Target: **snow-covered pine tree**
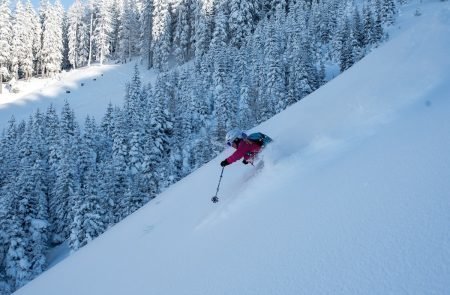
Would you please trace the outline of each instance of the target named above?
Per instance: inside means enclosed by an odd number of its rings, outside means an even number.
[[[90,169],[95,167],[99,161],[100,148],[100,136],[98,128],[94,118],[87,116],[85,120],[84,129],[84,133],[82,136],[82,144],[84,145],[85,157],[83,165],[79,164],[80,172],[85,173],[89,170],[89,172],[96,171],[96,169]],[[89,185],[93,185],[96,183],[89,183],[92,179],[87,176],[91,175],[88,173],[83,175],[80,173],[80,186],[83,188],[88,187]],[[89,167],[93,165],[94,167]]]
[[[130,148],[128,156],[130,168],[129,169],[131,177],[133,177],[137,175],[139,175],[142,170],[143,160],[144,162],[144,156],[142,148],[143,147],[142,140],[143,140],[142,135],[139,131],[134,131],[131,135],[130,144]]]
[[[20,230],[16,225],[14,217],[15,210],[12,210],[16,197],[14,193],[16,189],[15,180],[17,179],[19,162],[18,163],[17,142],[17,125],[13,116],[8,123],[7,129],[3,131],[0,147],[1,154],[0,157],[0,163],[3,169],[0,170],[0,255],[0,275],[4,281],[0,289],[7,291],[12,290],[12,284],[14,283],[7,274],[7,262],[6,258],[10,247],[11,238],[14,234],[14,232]]]
[[[47,245],[47,229],[48,225],[47,216],[47,200],[45,196],[45,184],[42,176],[43,166],[36,148],[39,144],[35,143],[34,128],[34,123],[31,117],[20,140],[19,158],[20,160],[17,179],[14,185],[14,190],[9,189],[11,221],[9,231],[10,245],[6,256],[5,263],[8,276],[12,283],[14,288],[19,288],[25,284],[44,270],[46,260],[45,256]]]
[[[321,86],[322,82],[324,79],[324,74],[321,75],[318,68],[314,63],[313,52],[309,45],[308,39],[306,37],[302,44],[301,50],[304,54],[299,56],[301,62],[300,65],[299,82],[298,80],[299,90],[300,90],[298,100],[308,95]]]
[[[86,8],[86,14],[85,18],[87,37],[88,35],[87,42],[88,42],[87,47],[87,66],[90,67],[93,59],[93,49],[94,51],[93,42],[94,18],[94,8],[95,2],[93,1],[89,1]]]
[[[286,106],[294,103],[302,98],[308,90],[311,92],[311,88],[307,89],[308,81],[308,73],[304,67],[306,59],[312,58],[308,51],[310,39],[306,22],[306,15],[302,8],[303,7],[296,7],[296,9],[290,12],[287,19],[288,26],[294,28],[288,39],[286,53],[288,73],[287,82],[287,91]]]
[[[102,65],[105,59],[105,58],[109,57],[110,51],[110,43],[112,28],[112,18],[108,4],[107,0],[100,0],[95,2],[94,9],[94,19],[93,42],[96,52],[95,56],[97,61]]]
[[[41,68],[40,61],[41,57],[42,39],[41,41],[42,31],[41,24],[39,16],[34,9],[32,5],[30,0],[28,0],[26,6],[27,15],[31,23],[31,27],[32,27],[31,31],[30,40],[32,40],[32,44],[33,66],[32,64],[34,74],[38,74]]]
[[[32,17],[27,10],[27,8],[23,6],[22,1],[17,1],[13,25],[13,36],[11,44],[12,48],[12,62],[11,66],[13,75],[17,78],[25,77],[27,79],[31,78],[33,71],[33,28]]]
[[[48,202],[46,193],[47,183],[46,185],[45,172],[46,166],[45,161],[43,137],[41,122],[40,120],[38,112],[35,116],[30,117],[26,132],[21,145],[22,148],[26,148],[24,160],[22,158],[22,162],[25,166],[27,158],[30,165],[30,169],[25,169],[21,168],[22,173],[28,173],[31,180],[30,200],[27,202],[28,206],[28,210],[26,219],[29,224],[28,232],[31,246],[29,254],[32,267],[30,270],[33,278],[43,272],[46,267],[46,255],[48,243]]]
[[[17,151],[18,139],[19,137],[17,124],[14,116],[12,116],[7,125],[6,132],[2,145],[5,152],[2,156],[3,168],[4,166],[2,177],[0,181],[0,185],[5,187],[8,183],[13,182],[14,177],[17,177],[18,158]]]
[[[104,232],[109,221],[106,214],[105,209],[106,204],[105,201],[98,192],[98,173],[97,166],[98,160],[97,141],[97,130],[95,120],[87,117],[85,123],[85,132],[81,141],[79,152],[80,156],[77,161],[77,165],[79,170],[80,186],[79,192],[76,199],[72,204],[76,206],[72,209],[74,218],[71,223],[71,229],[69,243],[72,250],[76,250],[85,245],[99,235]]]
[[[10,1],[8,0],[0,0],[0,78],[5,77],[9,75],[8,69],[11,62],[11,44],[12,32],[11,28],[12,24],[11,20]],[[0,79],[0,83],[2,82]]]
[[[116,208],[117,198],[115,194],[114,179],[114,173],[112,164],[111,153],[109,158],[99,162],[98,165],[98,195],[103,201],[105,212],[104,218],[103,219],[107,228],[113,225],[117,222],[116,217]]]
[[[53,243],[60,243],[64,241],[69,237],[70,231],[71,218],[73,214],[72,208],[73,202],[77,197],[79,183],[77,169],[76,161],[78,157],[77,153],[78,147],[77,147],[79,132],[79,127],[75,120],[74,114],[67,101],[66,102],[61,113],[59,128],[59,150],[60,158],[56,168],[56,180],[54,190],[53,197],[50,201],[50,211],[52,214],[52,222],[54,226],[53,239]]]
[[[67,13],[68,29],[68,35],[67,33],[68,41],[68,57],[69,61],[74,69],[78,68],[78,67],[83,65],[83,59],[79,57],[84,52],[80,52],[80,48],[85,47],[79,43],[87,41],[81,36],[86,33],[85,30],[86,27],[83,22],[83,18],[85,13],[85,8],[80,0],[76,0],[70,7]]]
[[[250,48],[246,47],[242,47],[238,52],[238,64],[236,74],[240,78],[239,87],[239,100],[237,112],[237,125],[244,130],[249,129],[255,125],[256,121],[256,117],[254,112],[255,108],[255,97],[253,97],[251,91],[250,54]]]
[[[195,44],[195,57],[202,57],[209,49],[209,45],[211,41],[212,37],[213,28],[214,20],[214,15],[215,7],[214,0],[199,0],[196,7],[195,14]]]
[[[47,131],[45,128],[45,116],[38,108],[34,114],[34,120],[33,141],[35,146],[36,152],[39,156],[39,159],[43,160],[46,164],[44,165],[47,165],[48,161],[48,144],[46,141],[46,137]]]
[[[141,80],[139,70],[137,64],[136,64],[134,69],[134,73],[131,79],[131,81],[126,84],[126,91],[124,99],[123,108],[122,112],[126,123],[127,133],[130,135],[128,139],[131,138],[131,133],[141,128],[141,121],[144,115],[143,114],[146,110],[147,106],[145,101],[146,99],[144,94]]]
[[[260,111],[258,118],[260,122],[267,120],[275,114],[284,109],[287,105],[285,91],[285,72],[283,58],[283,53],[284,43],[279,33],[279,30],[282,26],[284,15],[284,11],[281,5],[279,5],[274,19],[270,21],[267,27],[265,35],[266,37],[265,52],[266,80],[265,95],[261,98]]]
[[[265,78],[264,55],[264,30],[268,20],[263,20],[258,23],[255,29],[255,31],[251,38],[249,45],[250,50],[250,54],[249,58],[250,62],[250,83],[251,87],[250,89],[252,97],[254,97],[254,102],[253,111],[255,118],[255,123],[259,122],[259,118],[260,110],[263,100],[266,84]]]
[[[120,58],[118,57],[119,37],[119,30],[121,26],[122,19],[121,18],[122,14],[123,6],[122,0],[112,0],[112,5],[109,6],[110,14],[112,17],[111,22],[111,26],[112,30],[110,35],[111,37],[110,41],[111,43],[111,57],[114,59]]]
[[[94,192],[86,192],[86,196],[84,192],[76,201],[74,209],[74,215],[69,240],[69,245],[71,249],[75,251],[82,247],[104,232],[107,227],[107,223],[105,223],[105,212],[103,208],[101,198]]]
[[[388,25],[392,25],[394,23],[396,14],[397,14],[397,8],[394,0],[383,0],[381,4],[382,4],[382,9],[381,7],[382,15],[382,21]]]
[[[25,219],[23,207],[20,206],[20,197],[17,191],[16,192],[18,183],[11,183],[6,191],[5,197],[9,206],[7,210],[8,211],[7,218],[8,222],[6,234],[8,238],[8,245],[4,263],[5,270],[7,279],[13,290],[15,290],[28,282],[32,278],[29,270],[31,267],[31,263],[28,256],[26,254],[29,247],[28,233],[22,223]],[[19,184],[23,184],[24,180],[22,176]],[[27,196],[24,196],[24,200],[27,200]]]
[[[125,0],[123,6],[123,10],[121,11],[119,31],[119,41],[117,51],[119,59],[124,63],[130,60],[135,55],[140,51],[138,47],[140,43],[138,39],[140,36],[140,28],[139,17],[137,9],[135,0]]]
[[[24,51],[24,35],[26,35],[23,21],[24,17],[24,10],[22,2],[18,1],[15,8],[15,13],[13,17],[12,28],[12,37],[10,42],[11,44],[11,74],[15,79],[19,79],[19,64],[21,61],[21,55]]]
[[[354,37],[356,41],[356,45],[358,48],[360,54],[357,58],[357,60],[359,60],[363,57],[364,53],[364,45],[365,47],[364,40],[364,28],[360,12],[358,8],[355,8],[353,13],[352,20],[353,21],[352,25],[352,29]]]
[[[325,30],[327,33],[327,42],[330,46],[330,55],[331,60],[335,60],[335,56],[333,56],[334,51],[332,47],[335,35],[340,21],[342,1],[338,0],[328,0],[330,1],[325,1],[323,9],[321,12],[324,13],[324,18],[327,19],[327,27]]]
[[[382,0],[379,0],[375,3],[377,3],[375,7],[375,15],[376,17],[374,23],[374,27],[373,31],[374,41],[375,41],[374,45],[377,46],[380,44],[383,39],[384,35],[382,13],[382,9],[381,4],[382,3],[378,2]]]
[[[331,1],[313,1],[311,7],[309,15],[310,15],[310,19],[311,29],[316,39],[323,45],[328,44],[331,38],[331,27],[329,24],[331,16],[330,16],[333,12],[328,10],[327,7]],[[298,18],[307,18],[308,8],[306,4],[298,1],[290,12],[290,14],[297,14]],[[326,55],[325,51],[323,51],[322,55]]]
[[[142,123],[144,135],[142,139],[143,140],[142,145],[143,161],[141,167],[141,179],[142,183],[140,185],[141,191],[145,194],[151,199],[155,197],[158,190],[158,177],[156,169],[156,164],[152,156],[154,145],[152,141],[152,113],[151,108],[153,107],[153,103],[154,99],[151,84],[147,84],[143,89],[142,95],[146,95],[146,99],[142,99],[148,103],[145,107],[143,106],[144,111],[143,112],[144,115]]]
[[[40,167],[38,168],[43,171],[39,177],[42,177],[42,186],[44,194],[48,202],[49,192],[49,183],[47,175],[49,168],[49,145],[47,141],[46,142],[48,131],[46,128],[46,119],[45,114],[41,113],[39,109],[34,113],[34,122],[32,134],[33,145],[34,151],[36,154],[36,162],[39,162]]]
[[[50,105],[47,110],[45,115],[43,119],[44,123],[43,129],[45,130],[45,142],[47,146],[47,172],[45,176],[47,180],[47,193],[50,205],[50,232],[54,233],[56,224],[53,221],[55,217],[56,213],[53,209],[53,205],[57,200],[58,198],[56,194],[56,173],[61,157],[61,152],[59,148],[60,133],[59,128],[59,118],[54,107]]]
[[[164,71],[168,70],[169,66],[169,56],[171,48],[171,38],[172,30],[171,25],[172,21],[171,18],[169,2],[165,0],[154,0],[153,20],[152,31],[153,59],[153,63],[154,67],[160,70]]]
[[[191,171],[193,162],[193,154],[191,153],[193,134],[194,136],[193,125],[194,117],[198,115],[192,100],[192,76],[192,68],[187,68],[182,68],[178,76],[177,85],[176,99],[177,104],[175,112],[174,123],[173,146],[176,146],[177,151],[172,153],[172,157],[171,161],[174,162],[174,166],[177,174],[176,177],[178,179],[185,176]]]
[[[0,294],[8,294],[12,292],[11,287],[7,281],[6,277],[5,266],[4,262],[6,254],[9,244],[9,238],[6,232],[9,230],[8,209],[6,194],[4,189],[0,184]],[[1,146],[0,148],[0,152],[4,152]]]
[[[152,100],[150,129],[149,140],[152,143],[151,152],[149,159],[154,165],[154,171],[159,190],[166,187],[170,183],[169,174],[171,163],[167,162],[171,153],[171,138],[173,134],[173,123],[169,115],[167,102],[168,98],[167,91],[165,83],[167,74],[159,74],[155,87],[154,95]]]
[[[220,53],[220,51],[224,50],[229,40],[228,35],[228,28],[227,17],[229,13],[228,8],[226,2],[222,2],[222,4],[217,6],[216,13],[214,20],[214,28],[210,45],[210,50],[211,52],[210,57]]]
[[[148,70],[153,67],[152,43],[153,43],[152,39],[153,13],[153,0],[145,0],[143,3],[142,15],[141,20],[141,30],[140,28],[141,35],[140,39],[141,41],[140,46],[140,50],[141,59],[146,62]]]
[[[195,109],[198,116],[194,116],[194,121],[193,126],[195,132],[199,131],[201,127],[207,125],[209,118],[212,114],[213,106],[211,90],[210,89],[212,82],[211,76],[208,68],[206,64],[206,59],[203,59],[199,66],[195,68],[193,78],[192,88],[193,90],[192,105],[193,103]],[[205,77],[203,79],[200,77]]]
[[[127,169],[128,165],[128,156],[129,144],[127,132],[129,131],[126,127],[127,122],[123,111],[118,108],[115,108],[113,118],[114,116],[113,146],[112,144],[112,174],[113,178],[111,182],[113,185],[115,199],[114,206],[114,223],[118,222],[124,217],[120,207],[121,199],[124,197],[127,190],[128,180],[128,173]]]
[[[244,45],[247,39],[253,31],[254,23],[253,19],[255,12],[254,1],[246,0],[230,0],[228,3],[230,11],[229,16],[230,44],[235,47],[239,48]]]
[[[275,15],[278,6],[284,10],[286,11],[287,5],[288,0],[260,0],[260,9],[260,13],[259,11],[260,18],[265,18],[269,19]]]
[[[33,180],[34,187],[33,198],[33,218],[31,222],[30,233],[32,245],[32,274],[34,278],[47,269],[47,263],[46,254],[48,249],[49,239],[49,231],[50,227],[49,218],[48,189],[48,182],[46,175],[48,168],[48,152],[45,140],[44,120],[43,115],[38,111],[34,114],[31,127],[31,144],[32,150],[31,157],[32,161],[31,176]]]
[[[54,41],[51,43],[54,43],[54,56],[55,72],[59,72],[62,67],[63,57],[64,43],[63,45],[64,39],[63,32],[64,24],[64,20],[65,12],[60,0],[55,0],[55,2],[52,11],[54,21]]]
[[[375,22],[373,17],[373,13],[371,8],[367,6],[364,6],[362,11],[363,17],[363,21],[362,19],[363,24],[364,40],[364,46],[368,46],[376,43],[374,32]]]
[[[91,30],[90,32],[91,24],[90,22],[91,18],[91,14],[89,9],[84,5],[82,5],[82,14],[81,12],[82,18],[79,24],[77,37],[76,44],[76,48],[78,52],[77,55],[77,66],[80,67],[88,65],[91,53],[90,49],[91,43],[90,38]]]
[[[6,166],[6,160],[7,158],[5,152],[6,154],[6,150],[7,142],[5,138],[6,137],[5,132],[5,128],[4,130],[3,128],[2,133],[0,136],[0,166],[5,168],[0,170],[0,192],[1,194],[1,189],[6,183],[6,177],[7,171],[5,170]]]
[[[33,71],[34,54],[33,49],[35,24],[34,23],[35,13],[32,6],[29,0],[26,5],[23,7],[23,11],[20,16],[16,14],[16,18],[21,24],[23,30],[20,39],[23,40],[22,50],[24,51],[19,54],[20,63],[19,61],[19,69],[22,73],[25,79],[29,79],[32,77]]]
[[[192,20],[194,16],[193,5],[193,0],[181,0],[176,8],[176,21],[174,30],[173,45],[174,54],[178,63],[181,64],[189,60],[192,56],[192,46],[191,42],[192,36]]]
[[[341,32],[340,31],[341,37],[340,37],[342,43],[339,56],[340,56],[340,68],[341,72],[345,71],[346,70],[352,66],[355,61],[353,57],[353,46],[352,48],[354,38],[350,27],[350,22],[348,19],[344,22],[344,26]]]
[[[337,4],[335,13],[337,14],[335,27],[333,28],[331,42],[331,53],[333,61],[339,64],[341,59],[341,55],[343,48],[345,42],[349,35],[348,29],[349,29],[347,22],[348,15],[347,14],[348,7],[351,5],[348,0],[338,4]]]
[[[141,173],[144,159],[143,149],[145,137],[145,132],[143,123],[144,121],[145,112],[148,111],[148,107],[147,95],[143,89],[139,71],[137,65],[135,65],[134,73],[132,79],[127,88],[128,92],[127,97],[127,101],[124,107],[124,111],[126,114],[129,127],[130,143],[130,148],[128,157],[129,159],[129,169],[131,176]]]
[[[213,86],[214,116],[216,120],[216,129],[214,133],[215,139],[222,142],[227,131],[236,126],[236,118],[238,99],[237,97],[232,95],[230,91],[230,85],[229,81],[231,61],[226,47],[218,51],[213,49],[214,55],[213,59],[214,61]]]
[[[195,111],[192,117],[192,124],[193,134],[198,134],[199,136],[190,140],[191,146],[190,148],[193,159],[190,165],[194,170],[211,159],[215,153],[214,150],[217,149],[216,144],[215,137],[211,129],[211,121],[213,106],[211,101],[212,99],[212,94],[208,80],[199,78],[204,76],[208,77],[211,75],[206,70],[204,61],[201,67],[196,68],[192,84],[193,91],[190,104]]]
[[[126,217],[144,205],[149,200],[148,196],[144,194],[139,190],[140,186],[138,180],[140,175],[136,175],[133,177],[128,178],[129,184],[128,182],[127,189],[125,195],[121,198],[119,206],[122,218]]]
[[[59,0],[56,0],[55,4],[51,5],[48,0],[43,0],[41,3],[41,11],[40,9],[42,26],[42,48],[41,52],[42,74],[45,76],[53,76],[60,71],[63,57],[62,55],[63,51],[63,20],[64,10]]]
[[[230,96],[230,86],[229,82],[231,67],[227,42],[228,42],[228,28],[227,17],[229,13],[227,3],[222,1],[216,8],[216,14],[214,28],[209,51],[207,55],[204,56],[205,60],[213,65],[212,82],[212,94],[214,106],[214,112],[216,120],[215,125],[214,138],[218,140],[223,139],[226,133],[233,125],[231,113],[235,113],[234,110],[236,109],[237,101],[233,102],[232,98],[236,99],[238,98]]]
[[[68,21],[67,14],[65,11],[64,14],[62,24],[62,36],[63,40],[62,59],[61,68],[64,70],[69,70],[72,68],[71,64],[69,60],[69,55],[68,36]]]
[[[116,199],[114,193],[112,158],[113,133],[114,131],[114,109],[111,103],[109,103],[105,114],[101,122],[98,132],[98,185],[98,194],[103,199],[105,207],[105,221],[107,226],[112,226],[115,222],[114,214]]]
[[[131,134],[129,154],[127,156],[129,159],[129,166],[127,178],[127,188],[125,194],[120,200],[120,210],[122,218],[127,216],[141,207],[150,200],[150,195],[145,193],[146,187],[144,183],[145,180],[142,174],[144,161],[143,144],[143,133],[136,131]]]
[[[111,102],[109,102],[104,117],[103,117],[100,125],[101,135],[104,139],[109,140],[112,142],[112,136],[114,128],[113,117],[114,110],[113,106]]]

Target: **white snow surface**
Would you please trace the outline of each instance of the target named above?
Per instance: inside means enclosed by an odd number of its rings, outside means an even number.
[[[6,127],[8,122],[13,115],[17,121],[26,120],[38,109],[45,113],[51,103],[59,113],[67,99],[71,107],[76,110],[76,116],[79,122],[83,124],[87,115],[94,117],[97,121],[101,119],[105,113],[109,102],[115,105],[121,106],[125,93],[125,84],[130,81],[134,70],[134,61],[126,64],[96,65],[89,67],[73,70],[68,72],[64,72],[53,78],[33,78],[29,81],[16,81],[13,86],[21,90],[17,93],[14,93],[8,89],[5,82],[3,86],[3,94],[0,94],[0,130]],[[153,83],[156,77],[155,71],[147,71],[141,65],[139,68],[143,80]],[[65,92],[70,90],[70,94]]]
[[[220,172],[219,162],[233,151],[229,150],[169,188],[155,199],[85,247],[58,264],[18,291],[18,294],[297,294],[450,294],[450,3],[436,0],[410,4],[405,7],[387,42],[350,69],[309,96],[256,128],[273,137],[275,141],[264,152],[264,168],[257,173],[254,168],[237,163],[225,168],[219,195],[221,201],[216,204],[209,202],[216,190]],[[422,16],[412,16],[418,6]]]

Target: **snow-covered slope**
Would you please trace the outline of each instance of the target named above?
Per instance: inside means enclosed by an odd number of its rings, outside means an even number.
[[[450,2],[434,0],[405,7],[389,41],[346,72],[303,100],[256,128],[272,136],[276,140],[264,153],[264,168],[257,173],[253,167],[236,164],[226,167],[219,195],[221,202],[214,204],[209,200],[215,192],[220,171],[219,161],[233,151],[228,150],[205,166],[168,189],[157,198],[94,241],[19,290],[17,294],[325,294],[447,294],[450,289],[450,98]],[[422,16],[414,17],[416,5],[420,5]]]
[[[76,110],[76,115],[79,122],[84,122],[85,116],[90,115],[97,119],[101,119],[105,112],[109,101],[114,105],[122,105],[125,92],[125,85],[131,78],[134,68],[134,62],[122,65],[106,65],[100,66],[96,65],[67,72],[62,73],[57,77],[49,79],[32,78],[30,82],[20,81],[16,82],[14,86],[21,90],[18,93],[8,92],[4,84],[4,93],[0,95],[0,130],[6,127],[12,115],[18,120],[25,120],[39,108],[41,112],[45,112],[50,104],[53,104],[55,108],[59,111],[67,100],[70,104],[72,108]],[[155,72],[140,69],[146,81],[153,82],[156,76]],[[65,92],[70,90],[70,94]]]

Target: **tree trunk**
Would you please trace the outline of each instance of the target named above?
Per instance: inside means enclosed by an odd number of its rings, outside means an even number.
[[[130,36],[128,38],[128,58],[131,62],[131,32],[129,32]]]
[[[148,56],[148,69],[154,68],[153,67],[153,51],[152,47],[153,39],[152,32],[153,28],[152,26],[153,18],[151,13],[149,17],[150,19],[149,21],[150,25],[148,41],[148,51],[149,49]]]
[[[103,45],[100,52],[100,65],[103,65]]]
[[[88,66],[89,68],[91,63],[92,47],[92,40],[93,36],[92,38],[93,30],[93,13],[91,13],[90,28],[89,45],[89,55],[88,62]]]

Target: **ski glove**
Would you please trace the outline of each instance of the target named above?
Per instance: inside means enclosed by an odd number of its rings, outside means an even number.
[[[250,163],[248,161],[244,159],[242,162],[242,163],[246,165]]]
[[[228,164],[228,161],[226,159],[219,164],[223,167],[224,167],[230,164],[229,162]]]

